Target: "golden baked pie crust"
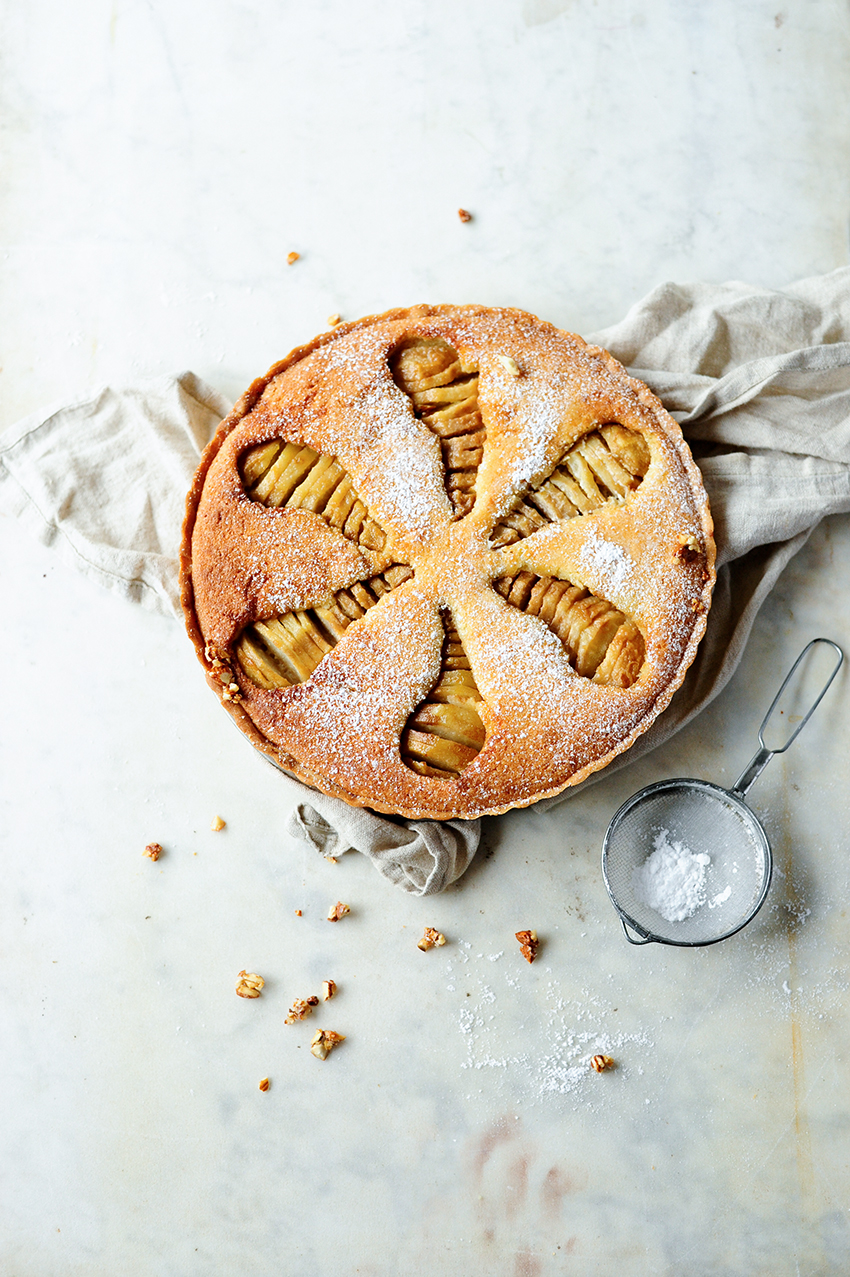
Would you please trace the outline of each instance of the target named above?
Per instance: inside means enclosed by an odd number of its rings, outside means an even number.
[[[181,558],[182,596],[189,631],[212,686],[250,740],[290,773],[328,794],[387,813],[443,819],[493,814],[555,795],[608,764],[648,728],[679,687],[704,632],[715,577],[713,527],[701,478],[676,423],[646,386],[630,377],[611,355],[522,311],[474,306],[418,306],[342,325],[290,353],[244,394],[205,451],[189,494]],[[649,465],[630,491],[608,493],[599,508],[544,522],[546,485],[554,471],[570,493],[565,456],[583,484],[581,451],[608,456],[600,430],[615,448],[639,437],[648,448]],[[246,458],[273,455],[276,439],[324,474],[354,512],[344,526],[320,509],[270,507],[246,490]],[[467,412],[466,436],[438,437],[439,421],[404,391],[399,352],[410,346],[457,355],[455,405],[438,406],[442,416]],[[577,673],[582,625],[624,635],[626,621],[640,648],[626,687]],[[305,629],[323,644],[314,652],[290,686],[261,686],[249,656],[277,633],[297,651]],[[444,746],[458,772],[444,772],[440,747],[428,754],[448,699],[471,728],[463,743]],[[474,377],[477,420],[461,401]],[[365,600],[354,621],[340,614],[357,596]],[[558,630],[551,618],[556,594],[567,621]],[[543,525],[529,530],[522,509]]]

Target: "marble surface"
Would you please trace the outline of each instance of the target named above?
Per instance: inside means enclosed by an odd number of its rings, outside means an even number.
[[[842,677],[796,746],[766,770],[751,797],[772,838],[778,871],[766,906],[748,929],[718,947],[685,951],[626,945],[601,882],[599,846],[612,811],[641,784],[680,773],[731,783],[753,752],[757,725],[781,674],[806,640],[822,631],[850,648],[850,518],[824,524],[785,573],[763,611],[735,680],[713,706],[671,743],[546,814],[529,811],[486,822],[484,849],[464,879],[441,897],[420,901],[391,888],[357,854],[331,865],[287,837],[278,777],[232,728],[207,690],[181,628],[97,591],[0,517],[3,664],[9,685],[2,734],[2,1199],[0,1270],[9,1277],[406,1275],[820,1277],[850,1268],[850,972],[847,675]],[[771,286],[847,263],[848,13],[830,2],[552,0],[283,5],[40,1],[5,8],[1,424],[89,387],[190,367],[230,396],[338,311],[348,317],[424,299],[516,304],[584,333],[615,320],[648,289],[668,278],[741,279]],[[314,1020],[348,1038],[324,1064],[309,1055],[310,1024],[284,1026],[287,1007],[333,977],[339,997]],[[544,942],[533,968],[520,960],[513,931],[534,926]],[[232,990],[242,967],[265,975],[263,997],[243,1002]],[[423,955],[414,944],[425,924],[446,932],[447,946]],[[618,1069],[597,1077],[586,1064],[596,1050],[613,1055]],[[324,917],[337,898],[353,913],[333,928]],[[156,864],[140,853],[154,839],[167,849]]]

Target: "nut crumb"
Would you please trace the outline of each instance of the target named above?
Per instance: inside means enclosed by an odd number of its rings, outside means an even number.
[[[342,317],[339,313],[335,313],[328,316],[327,323],[330,328],[334,328],[342,323]]]
[[[675,552],[673,557],[684,563],[691,564],[697,561],[702,555],[702,550],[695,536],[683,533],[679,535]]]
[[[422,938],[418,941],[417,946],[421,951],[427,951],[435,947],[445,945],[446,939],[444,935],[438,932],[432,927],[426,927]]]
[[[600,1073],[614,1069],[616,1066],[614,1059],[608,1055],[597,1054],[592,1057],[590,1063],[592,1068],[595,1072]]]
[[[295,251],[292,251],[288,253],[286,260],[287,265],[291,265],[298,261],[300,257],[299,253]]]
[[[515,937],[520,944],[521,952],[524,958],[530,963],[534,961],[536,957],[539,945],[539,941],[536,931],[532,930],[525,930],[515,933]]]
[[[255,998],[259,997],[265,983],[263,978],[255,973],[249,973],[244,970],[239,973],[239,980],[236,986],[236,992],[238,996],[245,998]]]
[[[472,214],[467,210],[463,208],[458,208],[458,216],[462,223],[469,223],[472,219]]]
[[[143,855],[150,858],[153,861],[158,860],[164,850],[161,845],[157,843],[151,843],[146,846]]]
[[[338,901],[331,909],[327,916],[328,920],[335,922],[339,920],[344,916],[350,914],[350,908],[348,905]]]
[[[222,830],[226,827],[226,822],[217,814],[213,819],[210,827],[213,832],[218,832]]]
[[[517,377],[521,376],[521,370],[519,365],[512,357],[505,355],[497,355],[497,359],[512,376]]]
[[[337,986],[333,980],[325,980],[322,985],[322,998],[325,1002],[329,1000],[336,994]]]
[[[267,1077],[265,1077],[259,1081],[259,1090],[263,1092],[267,1092],[270,1087],[270,1079]]]
[[[302,915],[302,910],[297,908],[294,912],[296,916],[300,917],[304,915]]]
[[[289,1014],[285,1020],[285,1024],[292,1024],[303,1020],[312,1013],[313,1008],[319,1003],[319,999],[314,995],[304,999],[296,999],[290,1009]]]
[[[311,1041],[310,1049],[312,1054],[320,1060],[324,1060],[333,1048],[345,1040],[345,1036],[330,1030],[323,1030],[319,1029],[315,1034]]]

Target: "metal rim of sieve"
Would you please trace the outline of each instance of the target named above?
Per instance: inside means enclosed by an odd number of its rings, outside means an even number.
[[[745,927],[758,913],[768,895],[773,873],[773,861],[772,850],[764,827],[746,803],[734,792],[708,782],[693,778],[676,778],[655,783],[640,790],[621,805],[610,822],[603,844],[602,869],[606,890],[619,917],[626,939],[633,945],[657,943],[680,947],[704,947],[727,939]],[[652,931],[632,917],[620,904],[609,876],[609,859],[612,843],[625,817],[659,793],[681,792],[686,802],[688,794],[697,793],[732,806],[740,815],[755,838],[763,858],[762,882],[754,903],[735,925],[710,938],[684,940],[672,938]],[[636,939],[630,934],[629,927],[641,938]]]
[[[783,754],[796,739],[820,703],[843,663],[844,654],[840,646],[830,639],[819,637],[812,640],[804,647],[781,684],[763,719],[758,735],[759,748],[730,791],[699,779],[679,778],[658,782],[639,791],[621,805],[610,822],[603,844],[602,867],[606,890],[619,917],[627,940],[636,946],[654,942],[680,947],[700,947],[719,942],[737,933],[753,919],[763,904],[770,886],[773,865],[771,848],[763,826],[744,800],[746,794],[775,754]],[[678,790],[684,794],[700,792],[734,808],[760,844],[764,858],[763,882],[755,902],[744,917],[733,927],[716,936],[702,939],[679,940],[653,932],[629,916],[618,901],[608,873],[609,859],[613,836],[627,815],[639,805],[664,790]],[[798,724],[781,747],[770,749],[765,745],[764,733],[776,708],[810,651],[820,645],[831,648],[837,659],[827,678],[804,715],[799,718]],[[629,933],[629,926],[642,938],[636,939]]]

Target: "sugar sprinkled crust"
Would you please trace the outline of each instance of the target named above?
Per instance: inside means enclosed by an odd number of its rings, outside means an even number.
[[[325,792],[387,813],[440,818],[496,813],[555,794],[608,764],[646,730],[680,685],[704,631],[714,578],[713,528],[701,479],[677,425],[654,396],[606,353],[521,311],[478,307],[419,306],[339,326],[284,359],[242,397],[205,452],[188,499],[181,565],[186,622],[212,686],[223,695],[214,660],[232,670],[240,694],[224,705],[253,742],[286,770]],[[314,499],[272,509],[247,484],[245,461],[285,441],[342,493],[359,518],[344,524]],[[609,476],[601,504],[554,518],[551,507],[573,491],[564,458],[589,492],[607,467],[622,475],[637,444],[648,461],[623,489]],[[307,643],[305,631],[323,646],[298,674],[275,686],[275,643]],[[618,635],[608,660],[580,670],[591,632]],[[420,398],[397,362],[407,349],[428,364]],[[612,659],[625,635],[640,659]],[[696,542],[695,555],[676,553],[685,541]],[[434,418],[434,397],[449,406]],[[438,360],[456,362],[440,374]]]

